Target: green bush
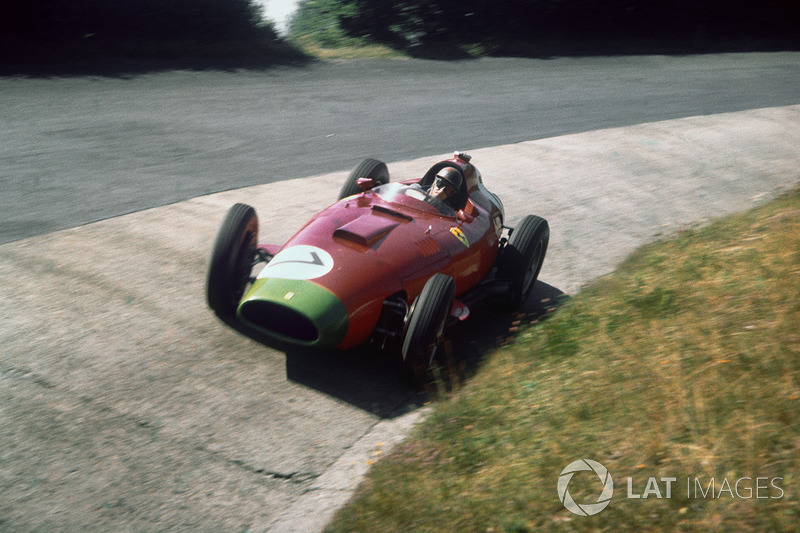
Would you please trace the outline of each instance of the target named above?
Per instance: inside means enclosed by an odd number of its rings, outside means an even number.
[[[797,48],[800,44],[800,3],[793,0],[727,0],[675,0],[668,2],[654,2],[647,0],[510,0],[492,3],[481,0],[395,0],[305,0],[301,5],[291,31],[296,35],[311,36],[330,48],[353,38],[386,45],[417,55],[536,54],[551,51],[628,51],[668,43],[690,49],[727,45],[734,42],[751,47],[767,46]]]

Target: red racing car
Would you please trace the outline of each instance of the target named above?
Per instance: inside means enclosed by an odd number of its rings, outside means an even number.
[[[513,229],[504,225],[504,208],[498,197],[485,188],[480,174],[466,154],[457,152],[452,158],[435,164],[422,178],[390,183],[386,164],[367,158],[351,173],[341,190],[338,201],[314,216],[282,246],[259,244],[257,214],[251,206],[235,204],[225,218],[214,246],[207,277],[207,302],[216,315],[286,346],[346,349],[376,338],[384,347],[389,339],[398,339],[405,365],[418,377],[438,362],[437,353],[449,323],[468,318],[470,306],[491,297],[500,299],[514,309],[526,300],[538,276],[549,243],[549,226],[545,219],[529,214]]]

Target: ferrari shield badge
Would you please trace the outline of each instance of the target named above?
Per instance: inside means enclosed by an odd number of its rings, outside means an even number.
[[[466,248],[470,246],[469,242],[467,238],[461,229],[457,227],[450,228],[450,231]]]

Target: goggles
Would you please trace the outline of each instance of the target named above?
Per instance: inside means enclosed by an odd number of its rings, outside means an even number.
[[[434,181],[434,187],[438,189],[444,189],[448,194],[452,193],[455,189],[454,185],[448,180],[437,175]]]

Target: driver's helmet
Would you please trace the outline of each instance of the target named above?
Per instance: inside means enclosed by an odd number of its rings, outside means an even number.
[[[460,172],[452,167],[445,167],[436,174],[429,190],[429,194],[443,201],[457,193],[461,186],[463,180]]]

